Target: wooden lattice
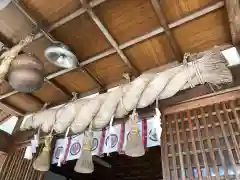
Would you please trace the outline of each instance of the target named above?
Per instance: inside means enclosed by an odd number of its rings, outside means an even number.
[[[162,141],[162,159],[164,179],[168,180],[184,179],[182,180],[191,179],[239,179],[240,169],[239,165],[240,159],[239,140],[240,142],[240,120],[239,122],[240,104],[236,101],[231,101],[227,102],[224,102],[217,104],[167,115],[164,117]]]
[[[9,154],[8,155],[2,167],[0,175],[0,180],[42,180],[44,177],[44,173],[34,170],[32,165],[34,160],[28,160],[24,159],[24,155],[26,148],[23,148],[19,150]],[[42,147],[39,148],[42,149]]]

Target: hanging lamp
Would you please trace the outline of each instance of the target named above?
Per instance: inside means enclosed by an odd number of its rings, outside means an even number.
[[[57,66],[63,68],[68,68],[66,69],[73,68],[77,67],[77,65],[78,61],[76,56],[70,50],[66,45],[62,44],[53,44],[46,49],[44,53],[46,58],[52,63]]]

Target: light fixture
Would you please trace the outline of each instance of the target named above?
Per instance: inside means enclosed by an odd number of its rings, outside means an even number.
[[[1,0],[0,3],[0,11],[7,7],[8,5],[9,3],[10,5],[11,0]]]
[[[225,58],[228,62],[229,66],[234,66],[240,64],[240,56],[236,48],[237,47],[232,47],[230,48],[229,48],[225,50],[222,51],[222,53]]]
[[[76,56],[71,52],[67,46],[60,44],[62,45],[53,45],[47,48],[44,53],[46,58],[52,63],[57,66],[64,68],[73,68],[77,67],[77,65],[78,61]]]

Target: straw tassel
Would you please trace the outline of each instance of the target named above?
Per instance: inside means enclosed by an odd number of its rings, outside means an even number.
[[[50,167],[50,159],[51,147],[52,137],[51,135],[47,137],[46,136],[45,143],[45,147],[44,147],[42,152],[41,153],[34,162],[33,164],[33,168],[38,171],[46,172],[49,171]]]
[[[92,158],[92,152],[91,152],[93,136],[92,127],[92,121],[87,132],[85,132],[84,140],[83,149],[82,153],[75,166],[74,170],[79,173],[85,173],[83,174],[92,173],[94,170],[94,166]]]
[[[132,157],[139,157],[144,155],[145,153],[144,144],[143,146],[142,140],[140,136],[140,135],[137,122],[138,120],[138,116],[135,109],[132,114],[133,115],[130,115],[131,128],[130,132],[129,137],[127,140],[127,142],[125,150],[125,154]]]

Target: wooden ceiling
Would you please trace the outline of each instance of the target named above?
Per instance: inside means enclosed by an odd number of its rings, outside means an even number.
[[[44,56],[44,49],[48,47],[51,43],[47,38],[40,33],[36,40],[25,48],[24,51],[33,53],[45,64],[45,75],[48,79],[40,90],[31,94],[24,94],[13,91],[7,82],[2,84],[0,88],[0,97],[1,103],[0,107],[5,113],[21,115],[30,112],[36,111],[42,107],[45,101],[56,105],[71,99],[71,92],[77,92],[83,95],[90,92],[94,92],[108,88],[118,84],[122,79],[122,74],[128,72],[137,75],[151,69],[171,62],[176,60],[180,61],[182,56],[186,52],[197,52],[205,50],[217,45],[232,43],[231,35],[229,25],[228,15],[223,1],[219,0],[102,0],[86,1],[93,10],[86,11],[86,4],[82,4],[80,0],[66,0],[59,2],[59,0],[20,0],[19,3],[35,20],[40,28],[47,30],[55,39],[62,42],[70,47],[77,56],[81,65],[85,69],[79,68],[72,70],[64,70],[57,67],[48,62]],[[12,2],[7,8],[0,12],[0,40],[9,46],[13,45],[32,31],[36,24],[32,23],[24,14],[20,12],[16,5]]]

